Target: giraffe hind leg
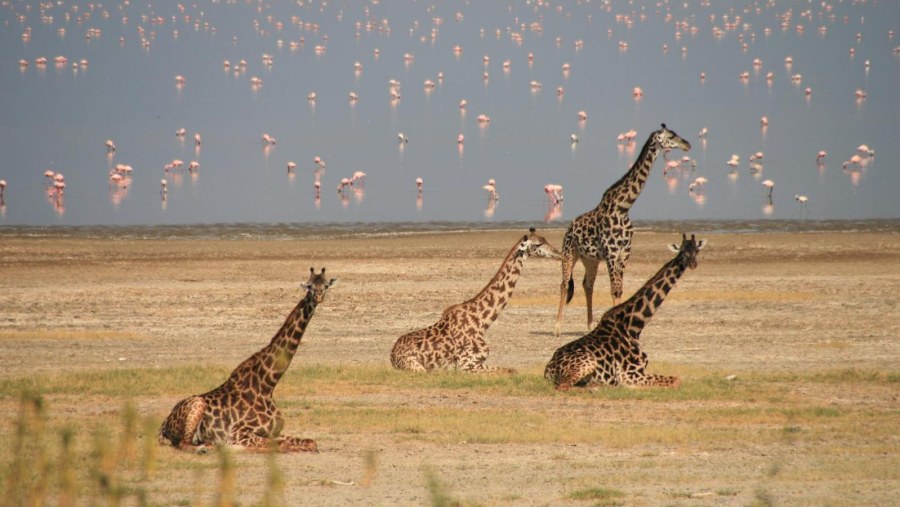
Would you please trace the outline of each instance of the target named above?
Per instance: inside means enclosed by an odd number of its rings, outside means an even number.
[[[181,401],[175,406],[160,428],[159,439],[160,444],[170,444],[180,450],[193,450],[202,453],[201,449],[207,450],[209,442],[199,442],[199,446],[193,442],[207,407],[205,400],[199,396],[192,396]]]

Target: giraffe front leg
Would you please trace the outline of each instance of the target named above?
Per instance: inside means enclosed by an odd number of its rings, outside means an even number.
[[[646,368],[648,364],[648,359],[646,353],[638,349],[639,354],[634,363],[626,366],[620,380],[621,384],[629,388],[652,387],[660,387],[677,388],[682,384],[678,377],[646,373]]]
[[[468,372],[473,373],[504,374],[514,374],[518,372],[514,369],[510,368],[486,366],[485,363],[489,354],[489,346],[482,339],[478,339],[468,346],[466,350],[459,355],[457,362],[457,369]]]
[[[623,283],[625,263],[620,260],[622,259],[608,257],[606,261],[610,282],[610,291],[613,301],[613,306],[617,306],[621,302],[623,290]]]

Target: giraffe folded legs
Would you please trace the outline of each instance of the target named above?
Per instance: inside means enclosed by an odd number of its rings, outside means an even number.
[[[275,438],[262,437],[249,430],[239,432],[234,436],[232,444],[250,452],[266,452],[274,450],[282,453],[303,452],[318,453],[317,443],[314,440],[288,436]]]

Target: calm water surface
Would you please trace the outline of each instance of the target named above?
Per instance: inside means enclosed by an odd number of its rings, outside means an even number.
[[[631,216],[639,221],[810,221],[900,219],[900,99],[900,2],[675,2],[659,7],[657,1],[531,2],[245,2],[200,0],[187,3],[165,2],[57,2],[43,11],[38,2],[7,1],[0,9],[0,178],[8,182],[0,212],[0,225],[135,226],[236,223],[292,224],[549,223],[559,227],[596,205],[605,189],[627,170],[649,133],[664,123],[694,144],[689,153],[671,152],[669,159],[692,158],[684,167],[665,171],[666,161],[659,159]],[[48,194],[45,170],[65,174],[64,198]],[[365,187],[337,192],[338,183],[358,170],[367,173]],[[563,185],[565,200],[553,207],[542,190],[548,182]],[[110,172],[119,163],[133,167],[127,185],[110,183]],[[876,154],[844,169],[860,144],[867,144]],[[495,178],[500,199],[492,205],[481,186]],[[633,128],[638,134],[634,145],[619,144],[617,135]],[[689,183],[702,176],[708,180],[701,192],[689,192]],[[163,171],[174,158],[185,161],[182,171]],[[392,99],[390,80],[399,81],[399,99]],[[771,203],[761,182],[774,181]],[[748,161],[756,151],[764,155],[755,168]],[[741,157],[737,168],[725,165],[734,153]],[[419,176],[425,183],[420,200],[414,182]],[[104,144],[108,138],[118,147],[110,157]],[[809,196],[806,207],[794,200],[795,193]],[[169,191],[162,200],[159,184],[165,177]],[[815,161],[820,149],[828,152],[823,165]],[[264,148],[263,133],[278,143]],[[192,173],[185,168],[193,160],[201,165]],[[477,122],[481,114],[491,117],[488,126]],[[193,134],[202,134],[202,145],[196,149]],[[327,163],[316,171],[315,156]],[[322,182],[318,200],[313,184]],[[402,131],[410,142],[397,142]]]

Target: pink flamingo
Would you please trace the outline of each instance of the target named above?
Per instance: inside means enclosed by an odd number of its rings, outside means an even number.
[[[196,133],[194,137],[195,143],[196,146],[200,146],[202,142],[201,137],[202,136],[198,133]]]
[[[856,154],[852,156],[848,160],[843,163],[843,168],[857,167],[861,167],[862,163],[862,157]]]
[[[423,180],[421,177],[417,177],[415,181],[418,193],[421,194],[423,190]]]
[[[296,163],[292,162],[294,161],[289,161],[287,164],[287,169],[288,173],[293,173],[296,167]]]
[[[107,151],[107,153],[112,153],[116,151],[116,147],[114,143],[111,139],[107,139],[105,143]]]
[[[313,160],[314,164],[318,167],[323,168],[326,166],[325,162],[321,157],[317,156],[315,156]]]
[[[175,134],[177,138],[179,138],[183,140],[186,134],[186,129],[182,128],[178,128],[180,129],[177,129]]]
[[[195,171],[199,169],[200,165],[198,161],[191,161],[188,166],[188,170],[193,173]]]
[[[740,158],[737,154],[733,154],[730,159],[725,163],[731,167],[737,167],[740,163]]]
[[[362,171],[356,171],[350,180],[350,185],[354,186],[358,183],[360,187],[365,187],[365,181],[367,174]]]
[[[768,179],[766,180],[765,180],[761,183],[763,187],[765,187],[769,201],[771,202],[773,189],[774,187],[774,183],[772,180]]]
[[[858,152],[864,157],[874,157],[875,153],[874,150],[873,150],[866,145],[862,143],[857,149]]]
[[[165,200],[167,196],[167,188],[168,184],[166,179],[162,179],[160,183],[160,191],[162,199]]]
[[[544,190],[548,198],[555,207],[561,204],[563,200],[563,186],[556,184],[548,184],[544,186]]]
[[[823,165],[825,160],[827,156],[827,152],[823,150],[820,150],[817,155],[816,159],[817,165]]]
[[[578,120],[581,121],[586,121],[587,119],[587,112],[582,110],[577,113]]]
[[[498,199],[499,195],[496,190],[496,181],[493,178],[489,179],[487,184],[481,187],[488,192],[490,201],[494,201]]]
[[[276,139],[268,134],[267,133],[263,133],[261,140],[261,142],[265,145],[272,145],[276,144]]]
[[[319,181],[315,181],[314,183],[315,195],[315,196],[317,200],[320,196],[321,182]]]
[[[0,202],[1,204],[4,198],[5,188],[7,187],[7,183],[6,180],[0,179]]]

